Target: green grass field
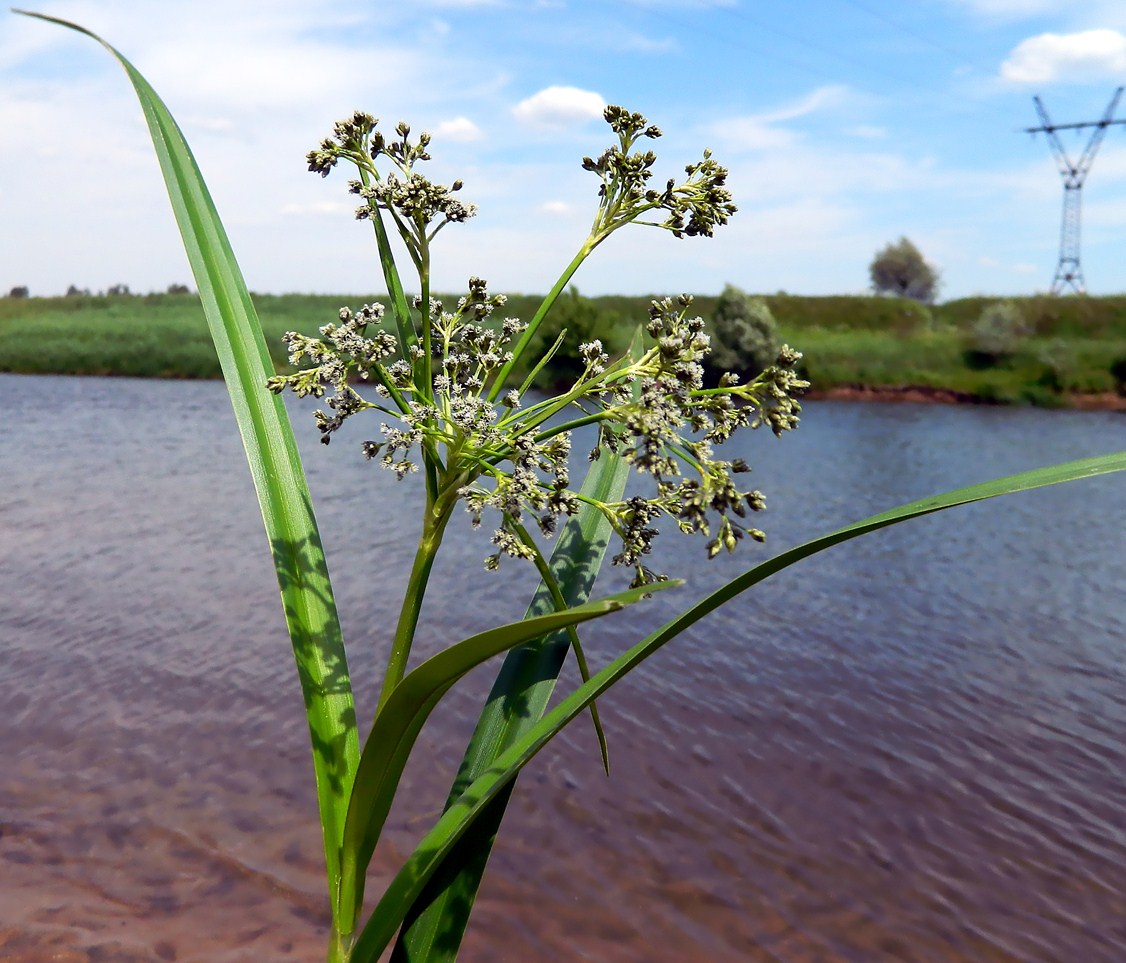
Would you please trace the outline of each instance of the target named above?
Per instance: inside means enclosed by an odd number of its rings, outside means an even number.
[[[1097,298],[1032,298],[1015,300],[1030,332],[1010,358],[994,366],[978,367],[967,360],[968,331],[991,299],[969,298],[927,308],[911,301],[879,297],[804,297],[784,294],[766,297],[784,339],[805,353],[807,374],[819,391],[848,386],[883,388],[911,386],[954,390],[987,402],[1068,404],[1070,394],[1114,392],[1120,388],[1111,372],[1112,362],[1126,357],[1126,296]],[[192,295],[159,294],[143,296],[84,296],[49,298],[0,298],[0,372],[196,378],[219,377],[218,365],[198,300]],[[281,335],[291,329],[310,334],[335,317],[341,305],[359,306],[365,297],[266,295],[255,298],[270,349],[279,370],[286,364]],[[586,299],[574,297],[560,312],[580,337],[600,336],[611,348],[622,350],[635,326],[647,318],[648,298],[616,296]],[[526,318],[533,313],[539,298],[520,295],[511,297],[504,313]],[[715,296],[699,296],[694,307],[707,319],[715,306]]]

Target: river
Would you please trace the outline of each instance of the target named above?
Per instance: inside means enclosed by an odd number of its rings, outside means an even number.
[[[462,957],[468,961],[1076,961],[1126,960],[1126,479],[1121,474],[953,510],[842,545],[763,584],[667,648],[602,701],[613,775],[603,775],[589,719],[581,719],[522,776]],[[300,961],[322,959],[325,919],[320,847],[302,707],[253,491],[222,384],[0,375],[0,958],[13,961]],[[901,502],[1004,473],[1126,448],[1126,420],[1119,413],[810,402],[800,429],[780,441],[761,431],[739,445],[769,503],[761,521],[769,542],[708,563],[699,545],[669,536],[660,565],[690,584],[591,627],[585,642],[596,665],[743,567],[811,536]],[[324,449],[304,411],[295,419],[334,579],[363,719],[372,712],[375,671],[413,548],[415,489],[362,460],[356,432]],[[533,580],[516,562],[491,575],[480,565],[490,546],[464,519],[453,520],[418,643],[422,652],[521,613]],[[487,670],[470,677],[425,729],[374,869],[385,878],[435,816],[489,680]]]

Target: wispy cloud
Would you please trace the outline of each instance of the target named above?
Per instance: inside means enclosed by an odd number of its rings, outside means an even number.
[[[655,38],[635,33],[626,36],[616,42],[616,46],[623,50],[640,53],[668,53],[678,50],[680,46],[676,39],[671,37]]]
[[[789,104],[770,111],[730,118],[712,125],[713,135],[737,149],[746,150],[767,150],[790,146],[799,136],[793,129],[779,125],[839,104],[847,94],[846,88],[836,85],[819,87],[807,95]]]
[[[688,9],[710,9],[737,6],[737,0],[626,0],[630,5],[644,7],[662,7]]]
[[[969,9],[973,13],[991,18],[1020,20],[1064,10],[1069,6],[1074,6],[1073,0],[952,0],[957,6]]]

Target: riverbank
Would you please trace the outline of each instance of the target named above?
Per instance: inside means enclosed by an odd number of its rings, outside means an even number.
[[[778,324],[780,337],[805,353],[804,373],[813,384],[816,397],[1092,408],[1124,409],[1121,378],[1126,367],[1126,297],[1013,299],[1025,330],[1006,355],[986,360],[972,350],[972,329],[992,300],[975,297],[929,307],[901,299],[874,297],[804,297],[780,294],[766,297]],[[198,298],[190,294],[0,298],[0,372],[203,379],[221,376]],[[649,297],[612,296],[587,299],[569,293],[557,306],[542,336],[555,340],[556,328],[567,327],[572,340],[600,337],[612,352],[624,350],[638,322],[646,317]],[[279,371],[288,367],[281,335],[292,329],[311,335],[336,316],[340,305],[376,300],[379,296],[259,295],[255,299],[271,355]],[[530,318],[539,302],[538,295],[512,295],[504,311],[513,316]],[[567,351],[557,353],[545,379],[568,380]],[[694,307],[707,320],[714,311],[715,296],[698,296]]]
[[[852,402],[902,402],[924,404],[991,404],[970,394],[946,389],[908,385],[890,386],[841,385],[826,389],[809,391],[806,396],[809,400],[828,400]],[[1086,394],[1074,393],[1061,395],[1059,407],[1082,410],[1099,411],[1126,411],[1126,396],[1112,392]]]

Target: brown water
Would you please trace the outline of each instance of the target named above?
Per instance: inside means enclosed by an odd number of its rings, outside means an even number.
[[[561,961],[1120,961],[1126,958],[1126,538],[1126,480],[1112,477],[942,514],[834,550],[763,586],[660,654],[603,703],[614,776],[602,777],[589,722],[581,720],[523,776],[463,953],[464,960]],[[254,498],[221,385],[0,376],[0,959],[16,961],[299,961],[322,959],[325,921],[318,836],[300,702]],[[765,522],[774,550],[882,507],[999,473],[1126,447],[1126,419],[1113,415],[824,403],[811,404],[802,430],[783,442],[757,435],[745,451],[771,504]],[[408,490],[360,459],[347,439],[324,450],[298,420],[366,715],[377,659],[413,542]],[[486,671],[457,693],[426,729],[376,868],[387,875],[436,813],[488,682]],[[479,571],[484,543],[455,523],[421,649],[521,613],[531,582],[514,564],[499,578]],[[636,620],[603,621],[587,642],[597,662],[738,569],[738,560],[709,564],[679,547],[665,563],[692,578],[693,588],[656,598]]]

